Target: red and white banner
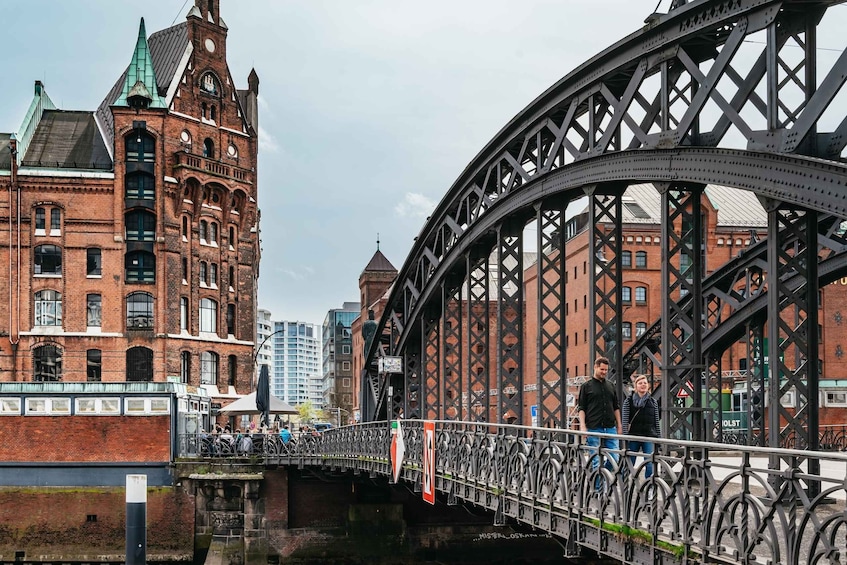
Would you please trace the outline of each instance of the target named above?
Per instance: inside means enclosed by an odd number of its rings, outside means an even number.
[[[431,504],[435,505],[435,457],[436,453],[435,430],[435,423],[431,421],[425,421],[423,428],[423,443],[422,456],[423,460],[422,487],[422,494],[423,500]]]
[[[405,453],[405,445],[400,421],[396,420],[391,423],[391,437],[390,452],[393,480],[394,483],[398,483]]]

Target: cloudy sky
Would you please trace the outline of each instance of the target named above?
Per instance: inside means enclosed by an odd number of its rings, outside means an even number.
[[[262,248],[259,306],[272,312],[273,318],[322,323],[327,310],[358,299],[358,277],[380,242],[380,249],[399,270],[427,216],[468,163],[497,131],[540,93],[584,61],[640,27],[658,0],[434,0],[401,2],[393,0],[221,0],[221,14],[229,28],[227,46],[229,66],[239,88],[246,88],[248,72],[255,66],[260,78],[260,129],[259,196]],[[194,0],[29,0],[3,4],[4,47],[0,59],[0,131],[17,131],[31,100],[34,80],[42,79],[51,98],[63,110],[94,110],[130,61],[141,16],[145,18],[148,34],[183,21]],[[671,0],[661,0],[658,11],[666,11]]]

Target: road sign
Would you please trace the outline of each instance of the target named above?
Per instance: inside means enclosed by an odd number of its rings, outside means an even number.
[[[537,427],[538,425],[538,409],[537,405],[532,405],[530,406],[531,418],[531,426],[533,427]]]
[[[398,483],[405,453],[405,445],[401,425],[399,419],[391,422],[391,436],[390,452],[394,484]]]
[[[422,485],[422,497],[424,501],[434,505],[435,501],[435,425],[433,421],[424,421],[424,431],[422,456],[423,462]]]
[[[677,398],[685,398],[689,397],[689,395],[688,390],[684,387],[686,386],[681,386],[677,393]]]

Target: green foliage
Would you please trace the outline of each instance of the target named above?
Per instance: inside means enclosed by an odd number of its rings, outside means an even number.
[[[307,400],[306,401],[298,405],[297,406],[300,422],[309,422],[314,421],[317,411],[311,401]]]

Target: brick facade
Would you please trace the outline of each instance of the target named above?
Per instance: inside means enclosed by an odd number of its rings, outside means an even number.
[[[116,97],[121,81],[103,103],[109,118],[99,125],[112,157],[112,169],[93,171],[65,163],[60,166],[27,166],[27,155],[19,168],[13,159],[11,175],[0,175],[0,265],[10,275],[0,279],[0,381],[53,380],[34,377],[35,351],[45,344],[58,348],[61,369],[55,376],[64,381],[91,381],[89,350],[101,351],[100,381],[128,381],[131,349],[151,357],[152,371],[143,361],[144,380],[180,379],[190,385],[201,385],[201,363],[207,368],[208,383],[225,392],[232,386],[240,395],[252,390],[258,268],[257,112],[258,78],[252,71],[248,90],[237,90],[226,61],[227,29],[220,20],[219,1],[196,1],[185,22],[158,33],[187,39],[178,52],[183,58],[173,77],[158,76],[158,95],[168,106],[131,107]],[[62,323],[48,327],[36,324],[35,295],[44,289],[61,293]],[[61,275],[44,276],[33,273],[35,248],[47,244],[61,249]],[[152,295],[152,316],[138,325],[130,324],[127,300],[135,291]],[[136,250],[155,258],[155,274],[147,280],[131,280],[127,264]],[[130,183],[138,173],[150,175],[154,197],[148,200],[130,198]],[[102,312],[99,327],[88,327],[89,295],[100,295]],[[61,219],[59,230],[37,230],[37,210],[46,210],[48,226],[54,208]],[[103,270],[93,277],[86,267],[89,249],[100,249]],[[133,237],[136,217],[154,218],[155,227],[141,237]],[[152,139],[150,155],[133,156],[137,141]],[[209,299],[206,315],[217,319],[201,332],[201,303]],[[134,36],[128,32],[124,50],[131,56]],[[165,50],[166,41],[155,41],[150,37],[151,49]],[[46,96],[40,83],[36,85],[36,96]],[[117,80],[122,69],[114,69]],[[170,83],[170,95],[163,90]]]

